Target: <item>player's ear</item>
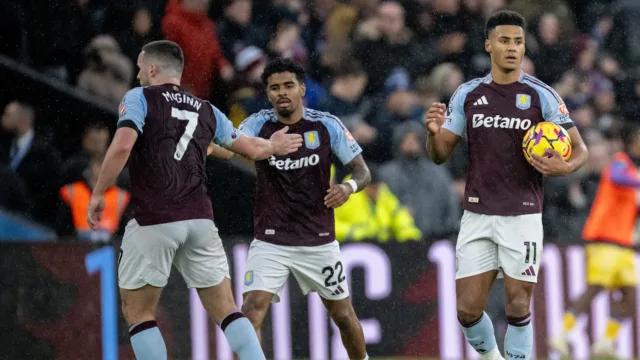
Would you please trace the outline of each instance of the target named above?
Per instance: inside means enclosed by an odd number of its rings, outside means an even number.
[[[491,43],[489,39],[487,38],[485,41],[485,48],[486,52],[490,54],[491,52]]]
[[[299,86],[300,86],[301,96],[305,96],[306,90],[306,86],[304,82],[301,82]]]

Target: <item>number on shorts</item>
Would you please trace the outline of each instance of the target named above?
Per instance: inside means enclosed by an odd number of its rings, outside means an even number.
[[[188,145],[192,138],[198,123],[198,119],[199,115],[198,113],[184,110],[180,110],[172,106],[171,113],[171,117],[175,118],[179,120],[188,121],[184,134],[181,137],[176,147],[176,151],[174,154],[174,159],[180,161],[182,158],[186,150]]]
[[[328,274],[325,280],[325,286],[328,287],[337,285],[337,284],[342,282],[347,278],[343,274],[343,264],[339,260],[334,267],[327,266],[322,269],[322,274],[324,275]],[[337,281],[331,281],[334,275],[334,270],[339,271],[337,277]]]
[[[537,243],[535,242],[527,242],[529,241],[525,242],[524,243],[526,250],[526,252],[525,263],[528,264],[530,260],[531,247],[533,247],[533,264],[535,265],[537,261]]]

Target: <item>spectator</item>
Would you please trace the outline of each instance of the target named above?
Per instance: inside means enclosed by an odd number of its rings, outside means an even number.
[[[360,192],[351,195],[347,202],[335,210],[336,234],[338,241],[356,241],[371,240],[381,242],[387,242],[391,239],[401,242],[421,239],[422,235],[420,231],[414,224],[414,220],[410,213],[379,178],[375,167],[370,167],[371,175],[371,182]]]
[[[292,58],[304,65],[307,64],[308,53],[304,43],[301,37],[300,26],[296,23],[285,20],[279,23],[271,40],[268,45],[268,50],[271,57],[275,57]]]
[[[231,62],[235,62],[235,58],[240,51],[249,46],[255,46],[261,48],[265,48],[268,41],[268,36],[265,29],[258,25],[252,23],[252,0],[227,0],[224,4],[224,16],[217,25],[220,43],[225,57]]]
[[[214,77],[220,76],[224,81],[230,81],[234,75],[233,67],[224,56],[213,21],[207,16],[210,0],[169,0],[167,3],[165,16],[162,21],[162,29],[165,39],[173,41],[180,45],[184,53],[185,62],[182,77],[182,86],[196,96],[205,99],[209,99]]]
[[[129,202],[130,194],[126,191],[115,186],[108,188],[104,194],[105,206],[104,211],[95,231],[90,228],[86,219],[87,210],[93,189],[97,182],[102,163],[102,159],[93,159],[84,173],[84,179],[63,186],[59,191],[60,199],[56,221],[56,228],[58,236],[77,236],[80,240],[90,242],[108,242],[119,230],[121,220]]]
[[[422,50],[420,46],[415,40],[413,34],[405,25],[405,12],[402,6],[396,2],[384,2],[379,7],[376,18],[376,27],[365,31],[359,30],[359,40],[355,43],[354,55],[364,67],[369,79],[366,94],[373,94],[381,91],[385,87],[385,83],[395,69],[400,68],[406,69],[411,76],[423,70],[423,65],[429,62],[431,54]]]
[[[100,35],[93,39],[85,50],[85,56],[87,60],[87,66],[79,76],[77,86],[113,104],[118,104],[129,89],[133,79],[134,69],[132,62],[122,53],[115,39],[109,35]]]
[[[457,199],[451,188],[452,179],[445,167],[436,166],[426,155],[424,145],[426,140],[424,126],[416,122],[410,121],[396,127],[393,138],[395,158],[380,168],[380,178],[410,211],[416,220],[416,224],[426,239],[432,239],[453,234],[458,230],[461,213]]]
[[[6,164],[0,163],[0,179],[2,179],[2,185],[0,188],[0,209],[5,209],[13,213],[25,216],[28,216],[30,203],[26,189],[19,176]]]
[[[539,42],[539,48],[533,58],[534,63],[537,70],[537,75],[544,83],[553,83],[555,79],[558,79],[564,71],[568,68],[570,51],[569,47],[562,41],[560,33],[560,22],[557,16],[552,13],[545,13],[540,17],[537,29],[537,38]]]
[[[253,46],[249,46],[239,52],[235,60],[235,67],[238,72],[237,77],[237,88],[230,97],[229,118],[236,127],[246,118],[251,114],[270,107],[271,106],[267,96],[265,87],[261,79],[261,75],[267,63],[267,58],[265,53],[259,48]]]
[[[86,129],[82,141],[82,149],[77,153],[63,163],[61,170],[62,184],[68,184],[83,179],[85,170],[92,160],[101,159],[105,156],[109,143],[110,137],[109,130],[104,124],[91,124]]]
[[[9,166],[19,177],[24,184],[30,196],[29,208],[33,209],[32,214],[36,220],[49,224],[53,221],[50,216],[55,207],[55,196],[60,164],[60,158],[58,153],[43,134],[35,131],[34,126],[36,115],[35,110],[28,104],[15,101],[6,105],[2,118],[2,128],[13,136],[11,141],[1,153],[7,155],[1,161]]]
[[[146,43],[160,39],[160,34],[153,21],[153,17],[149,10],[144,7],[139,7],[133,13],[130,29],[119,32],[118,41],[123,53],[128,57],[133,64],[137,63],[137,59],[141,49]],[[132,83],[135,82],[135,78]]]

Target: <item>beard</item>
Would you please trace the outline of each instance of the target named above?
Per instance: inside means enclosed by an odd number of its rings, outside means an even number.
[[[283,117],[286,118],[290,117],[293,113],[295,110],[296,109],[288,108],[286,109],[277,109],[278,114]]]

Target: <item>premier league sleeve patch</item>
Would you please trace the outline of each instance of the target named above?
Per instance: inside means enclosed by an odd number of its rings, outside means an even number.
[[[526,94],[517,94],[516,97],[516,107],[522,110],[526,110],[530,108],[531,104],[531,96]]]
[[[309,131],[304,133],[305,147],[312,150],[318,148],[320,145],[320,141],[318,133],[318,131]]]

